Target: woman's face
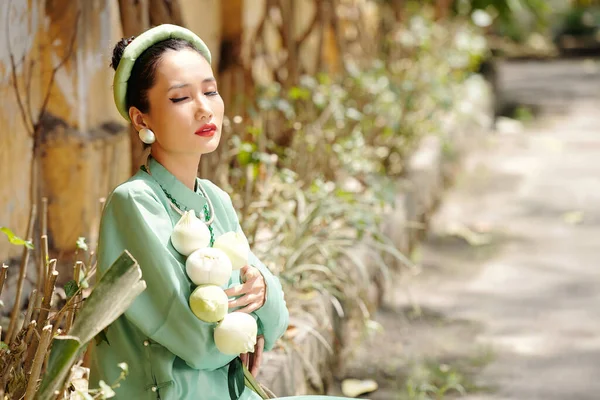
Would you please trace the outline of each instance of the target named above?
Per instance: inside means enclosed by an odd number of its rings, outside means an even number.
[[[177,51],[169,50],[163,54],[155,71],[155,84],[148,92],[148,97],[150,108],[147,114],[138,113],[137,120],[142,120],[145,125],[155,133],[156,141],[152,146],[159,146],[163,150],[170,153],[181,153],[204,154],[212,152],[217,148],[220,141],[224,111],[224,103],[217,90],[217,85],[210,65],[204,57],[194,50],[185,49]]]

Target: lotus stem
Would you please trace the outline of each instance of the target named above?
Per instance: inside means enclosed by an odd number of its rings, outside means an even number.
[[[66,314],[66,318],[65,333],[68,333],[70,330],[74,321],[75,313],[78,306],[77,301],[79,297],[79,294],[76,294],[73,299],[71,306],[67,309]],[[77,261],[74,266],[74,279],[79,288],[80,285],[80,280],[79,278],[83,267],[83,263],[81,261]],[[70,303],[68,301],[67,305]]]
[[[38,330],[41,330],[47,320],[51,305],[51,302],[55,286],[56,281],[58,276],[58,271],[55,270],[56,263],[56,259],[50,260],[50,266],[51,272],[48,278],[47,284],[45,288],[42,305],[40,311],[40,313],[37,319],[38,326]]]
[[[42,235],[47,237],[48,232],[47,231],[48,203],[48,198],[43,196],[42,200],[42,204],[41,225],[41,233]]]
[[[93,259],[95,255],[95,253],[94,251],[90,251],[90,252],[86,269],[86,274],[92,267],[93,263]]]
[[[37,300],[38,289],[33,289],[30,295],[29,301],[27,309],[23,323],[22,328],[23,329],[28,326],[28,325],[31,320]]]
[[[47,230],[48,210],[48,198],[43,196],[42,200],[42,207],[40,219],[40,230],[41,234],[40,251],[38,252],[39,258],[38,268],[37,285],[38,292],[43,292],[45,281],[45,276],[47,275],[48,249],[48,234]]]
[[[30,322],[28,329],[25,336],[26,340],[27,348],[27,355],[24,363],[23,368],[26,373],[31,370],[34,359],[38,346],[40,338],[39,334],[37,332],[37,323],[35,320]]]
[[[18,317],[20,309],[20,302],[22,294],[23,285],[26,273],[29,256],[30,252],[28,246],[23,246],[23,254],[22,256],[15,300],[7,333],[6,339],[6,343],[10,344],[13,338],[16,334],[17,317]],[[32,203],[27,233],[27,240],[31,241],[32,234],[37,211],[36,205]]]
[[[77,261],[74,266],[74,274],[73,278],[77,284],[78,288],[80,285],[80,275],[82,270],[83,264],[83,262],[79,261]]]
[[[32,311],[32,315],[31,319],[33,320],[37,320],[37,318],[41,309],[43,298],[43,292],[38,292],[35,299],[35,305]]]
[[[25,336],[24,340],[28,348],[29,348],[32,343],[33,335],[35,334],[37,322],[34,320],[29,322]]]
[[[1,268],[0,271],[0,295],[1,297],[3,287],[7,277],[8,267],[9,266],[3,263]]]
[[[33,400],[35,393],[36,393],[38,381],[50,342],[52,335],[52,325],[47,325],[42,329],[42,333],[39,345],[36,351],[34,361],[29,378],[24,400]]]
[[[48,239],[47,235],[41,235],[41,257],[38,268],[38,273],[37,288],[39,293],[43,292],[44,286],[46,282],[46,277],[48,273],[47,269],[48,265]]]

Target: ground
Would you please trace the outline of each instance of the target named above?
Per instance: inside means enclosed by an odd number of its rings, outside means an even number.
[[[443,399],[444,387],[462,385],[469,400],[596,400],[600,397],[600,278],[598,242],[600,228],[600,63],[579,59],[548,62],[504,63],[500,70],[500,89],[507,100],[527,105],[536,112],[538,118],[525,124],[524,130],[504,129],[491,133],[464,161],[462,171],[451,188],[444,194],[440,207],[432,218],[429,233],[423,245],[413,255],[423,271],[406,286],[396,289],[376,316],[384,331],[377,334],[348,361],[345,377],[378,380],[380,390],[362,397],[375,400],[421,399],[428,382],[431,399]],[[445,393],[455,395],[459,393],[450,389]]]

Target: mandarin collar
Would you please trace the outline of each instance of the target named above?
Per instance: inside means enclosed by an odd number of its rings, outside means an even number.
[[[202,216],[203,206],[208,203],[199,190],[200,182],[198,178],[196,178],[196,191],[194,191],[189,188],[168,171],[165,167],[152,157],[148,157],[148,165],[152,176],[159,184],[163,190],[175,200],[184,211],[192,209]]]

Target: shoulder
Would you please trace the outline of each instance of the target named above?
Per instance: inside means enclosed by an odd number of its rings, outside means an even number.
[[[161,204],[159,193],[160,193],[160,188],[154,180],[147,177],[145,173],[139,172],[126,181],[117,186],[108,197],[105,207],[126,206],[133,206],[136,204]]]

